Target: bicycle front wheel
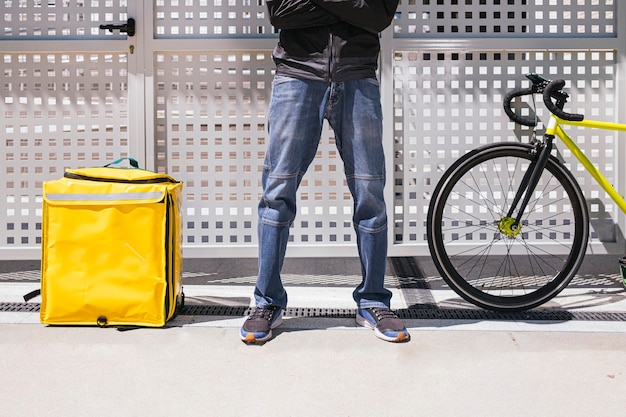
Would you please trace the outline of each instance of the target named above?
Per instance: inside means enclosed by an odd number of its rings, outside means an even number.
[[[518,226],[511,227],[518,213],[508,214],[523,176],[533,159],[532,146],[519,143],[498,143],[473,150],[461,158],[444,173],[432,196],[427,221],[427,230],[429,246],[434,262],[447,284],[467,301],[486,309],[504,311],[517,311],[529,309],[545,303],[566,287],[577,271],[585,254],[589,230],[588,213],[584,197],[574,177],[557,159],[551,156]]]

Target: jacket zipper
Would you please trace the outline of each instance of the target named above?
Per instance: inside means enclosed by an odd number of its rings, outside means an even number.
[[[326,77],[328,82],[332,82],[333,78],[332,76],[333,66],[333,35],[330,29],[331,28],[328,28],[329,36],[329,51],[328,64],[327,77]]]
[[[173,183],[178,182],[167,178],[156,178],[140,180],[133,180],[117,179],[103,178],[91,177],[83,175],[73,173],[65,172],[64,177],[72,179],[85,180],[100,182],[126,183],[137,184],[143,184],[166,183]]]

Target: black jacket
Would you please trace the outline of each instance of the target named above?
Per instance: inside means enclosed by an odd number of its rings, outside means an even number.
[[[277,74],[296,78],[339,82],[344,81],[374,77],[377,69],[380,48],[379,32],[389,26],[393,19],[399,0],[266,0],[271,24],[280,30],[279,41],[272,55],[277,67]]]

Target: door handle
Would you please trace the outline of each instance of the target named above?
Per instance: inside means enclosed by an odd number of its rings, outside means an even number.
[[[135,18],[128,18],[127,23],[117,24],[103,24],[98,27],[102,30],[108,30],[109,32],[113,32],[113,30],[118,30],[122,33],[126,33],[130,37],[135,35]]]

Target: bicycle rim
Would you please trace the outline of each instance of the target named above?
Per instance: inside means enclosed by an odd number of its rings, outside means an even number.
[[[521,220],[521,228],[510,228],[512,221],[507,214],[521,180],[532,159],[530,145],[501,143],[474,150],[459,160],[445,173],[434,192],[428,214],[427,229],[430,250],[437,268],[451,288],[469,302],[490,310],[515,311],[529,309],[544,303],[558,294],[571,280],[581,264],[586,249],[589,230],[587,209],[583,195],[573,176],[554,157],[550,158]]]

